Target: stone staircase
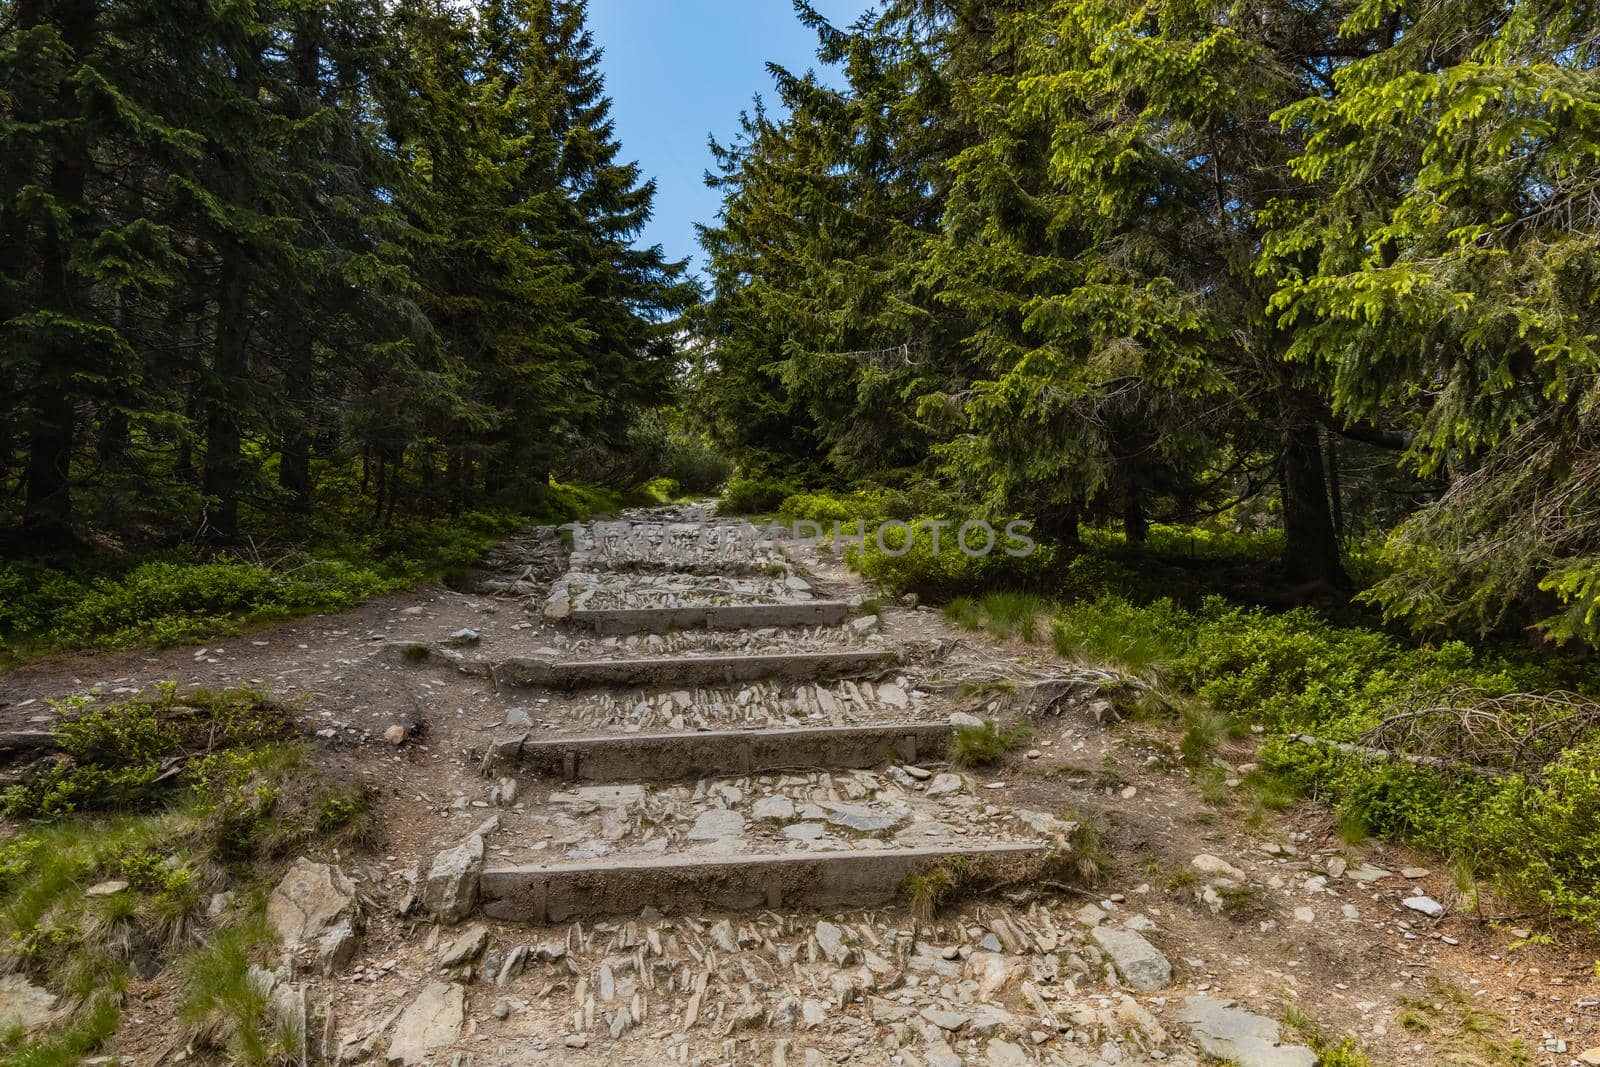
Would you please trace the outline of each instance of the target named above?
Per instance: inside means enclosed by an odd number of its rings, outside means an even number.
[[[705,522],[607,522],[573,528],[569,571],[554,582],[541,611],[575,630],[603,636],[598,655],[517,657],[494,665],[499,686],[586,692],[564,703],[570,714],[496,740],[484,759],[486,773],[538,780],[519,810],[501,813],[501,837],[519,842],[483,868],[480,891],[483,911],[492,918],[543,923],[633,914],[648,906],[665,915],[883,905],[897,900],[908,875],[950,858],[1005,862],[1061,844],[1044,834],[983,815],[983,804],[960,776],[931,769],[943,760],[952,728],[943,699],[919,688],[871,614],[848,622],[851,603],[820,598],[779,543],[748,523]],[[756,639],[733,652],[710,631],[738,629]],[[561,812],[560,833],[548,835],[550,812]]]

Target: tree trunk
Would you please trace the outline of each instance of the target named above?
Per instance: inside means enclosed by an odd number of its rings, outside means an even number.
[[[37,392],[25,479],[24,529],[33,541],[58,541],[69,535],[71,519],[70,468],[77,426],[72,369],[83,361],[78,344],[53,333],[34,384]],[[62,125],[57,156],[50,171],[49,188],[56,209],[76,213],[83,201],[91,161],[84,131],[75,123],[79,110],[76,82],[69,78],[58,87],[51,116]],[[82,281],[68,260],[72,232],[49,232],[60,224],[46,219],[40,265],[40,305],[69,321],[78,318]],[[62,0],[54,10],[63,42],[73,57],[80,60],[92,50],[96,32],[96,0]]]
[[[102,411],[96,448],[98,456],[105,467],[119,467],[127,457],[130,441],[130,423],[126,411],[120,408],[114,407]]]
[[[309,514],[312,508],[311,454],[312,397],[314,374],[314,353],[313,338],[303,322],[296,322],[290,329],[291,340],[284,370],[284,385],[289,411],[281,445],[279,475],[280,486],[289,494],[289,508],[298,514]],[[302,121],[315,111],[319,97],[321,53],[319,21],[314,12],[306,12],[296,24],[291,56],[296,75],[296,92],[290,100],[290,116]],[[297,306],[290,311],[291,316],[307,314],[307,308]]]
[[[1052,503],[1038,510],[1034,522],[1034,531],[1038,537],[1053,541],[1070,550],[1074,550],[1080,546],[1079,526],[1082,514],[1081,504],[1075,501],[1070,503]]]
[[[1341,477],[1340,460],[1336,435],[1324,432],[1326,465],[1332,509],[1332,516],[1336,540],[1342,545],[1345,541],[1346,531]]]
[[[1323,582],[1336,590],[1349,589],[1350,581],[1342,566],[1338,540],[1334,529],[1327,486],[1324,476],[1318,428],[1315,421],[1288,416],[1294,420],[1283,432],[1281,468],[1282,501],[1285,538],[1284,568],[1287,579],[1293,583]]]
[[[223,254],[218,295],[218,313],[212,371],[214,382],[206,411],[206,449],[202,489],[213,501],[209,522],[211,539],[222,544],[233,541],[238,533],[238,507],[242,468],[242,433],[236,395],[248,366],[245,348],[248,329],[248,287],[243,250],[230,240]]]
[[[28,461],[25,474],[26,486],[24,529],[30,540],[56,542],[65,538],[70,530],[71,512],[70,489],[70,464],[76,428],[76,413],[73,399],[63,386],[45,391],[34,403],[34,427],[30,436]]]
[[[249,279],[250,267],[247,252],[235,234],[225,231],[217,238],[220,253],[216,328],[206,420],[206,451],[203,479],[204,493],[214,501],[209,523],[211,540],[225,544],[234,541],[238,533],[238,510],[245,465],[241,450],[243,407],[241,393],[249,368],[247,349],[250,307]],[[260,58],[259,46],[253,44],[240,50],[234,76],[234,90],[242,100],[253,101],[258,97],[256,68]],[[242,163],[222,151],[215,160],[221,185],[230,204],[246,208],[249,197],[243,176],[237,172]]]
[[[279,475],[280,486],[289,493],[289,508],[300,514],[308,514],[312,508],[311,452],[312,436],[310,430],[313,366],[313,348],[309,332],[297,329],[293,350],[289,353],[285,376],[285,391],[291,410],[281,449]]]
[[[28,287],[28,271],[34,261],[35,253],[27,213],[14,204],[0,205],[0,276],[10,284],[0,286],[0,322],[8,321],[26,305],[26,296],[19,300],[12,294],[23,294]],[[0,493],[8,492],[16,449],[22,443],[19,424],[27,409],[21,393],[24,379],[8,369],[0,373]],[[36,182],[37,158],[30,141],[12,137],[0,145],[0,188],[16,190]],[[37,87],[30,78],[16,78],[10,101],[13,116],[18,126],[30,126],[39,121],[41,105]],[[43,21],[44,6],[41,0],[17,0],[14,33],[28,33]]]

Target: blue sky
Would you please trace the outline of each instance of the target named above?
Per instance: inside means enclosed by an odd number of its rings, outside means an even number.
[[[771,84],[764,63],[773,60],[798,73],[815,66],[815,36],[795,19],[790,0],[590,0],[590,26],[604,51],[603,68],[624,155],[639,162],[645,175],[656,178],[658,186],[654,217],[640,243],[661,245],[671,258],[692,257],[695,268],[702,263],[693,225],[713,218],[719,199],[701,180],[712,161],[705,145],[709,133],[726,143],[737,129],[737,117],[758,91],[772,104]],[[814,0],[814,7],[836,25],[849,24],[869,6],[868,0]]]

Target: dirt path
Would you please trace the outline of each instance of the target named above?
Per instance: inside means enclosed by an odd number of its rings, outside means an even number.
[[[1467,912],[1444,870],[1390,846],[1343,844],[1319,808],[1265,812],[1241,789],[1201,791],[1177,765],[1174,734],[1155,725],[1098,723],[1092,699],[1068,700],[1040,718],[1031,744],[940,794],[927,784],[942,766],[760,771],[640,785],[617,800],[509,768],[485,777],[483,754],[508,738],[793,727],[810,721],[838,728],[1000,711],[954,683],[1025,670],[1066,673],[1035,649],[951,630],[935,611],[891,605],[875,625],[598,637],[544,616],[545,596],[568,563],[560,541],[549,530],[508,543],[469,593],[431,587],[195,649],[56,657],[0,676],[0,725],[40,730],[53,719],[45,699],[90,692],[117,697],[169,679],[185,686],[264,685],[296,702],[320,759],[357,771],[375,791],[380,837],[374,853],[332,857],[364,902],[364,930],[325,974],[306,950],[278,978],[332,1020],[321,1043],[348,1062],[418,1052],[416,1061],[508,1063],[1205,1063],[1206,1032],[1285,1018],[1357,1040],[1375,1063],[1572,1064],[1600,1040],[1600,998],[1592,946],[1531,943],[1520,918],[1485,924]],[[545,925],[485,917],[491,900],[460,924],[436,923],[422,906],[436,858],[481,834],[486,870],[733,857],[745,860],[937,843],[1070,840],[1074,820],[1100,828],[1106,871],[1094,888],[1032,893],[1017,885],[916,924],[900,905],[817,910],[772,897],[773,907],[697,915],[639,896],[631,916],[586,916]],[[492,673],[508,661],[799,653],[898,649],[901,663],[870,678],[563,692],[496,684]],[[170,992],[159,977],[138,987],[116,1050],[143,1062],[170,1044]],[[867,590],[832,557],[796,551],[787,558],[810,600],[859,602]],[[647,596],[722,595],[770,598],[773,574],[730,587],[722,558],[700,586],[669,566]],[[1284,1047],[1232,1045],[1241,1064],[1295,1064],[1304,1034],[1285,1031]],[[427,729],[398,747],[383,738],[390,723],[422,717]],[[1240,775],[1253,759],[1247,742],[1221,754]],[[1165,978],[1138,962],[1141,944],[1171,970]],[[1418,897],[1444,907],[1430,919]]]

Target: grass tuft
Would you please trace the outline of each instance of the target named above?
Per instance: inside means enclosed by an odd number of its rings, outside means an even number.
[[[265,972],[251,965],[276,943],[274,936],[258,908],[252,915],[221,930],[210,943],[182,957],[177,965],[183,991],[178,1017],[188,1026],[197,1045],[226,1051],[232,1063],[259,1064],[297,1062],[305,1035],[291,1033],[271,1012],[270,981]]]
[[[978,727],[957,727],[952,734],[947,757],[952,764],[959,767],[985,765],[997,762],[1007,753],[1024,745],[1031,739],[1034,729],[1031,719],[1018,716],[1002,728],[991,720]]]

